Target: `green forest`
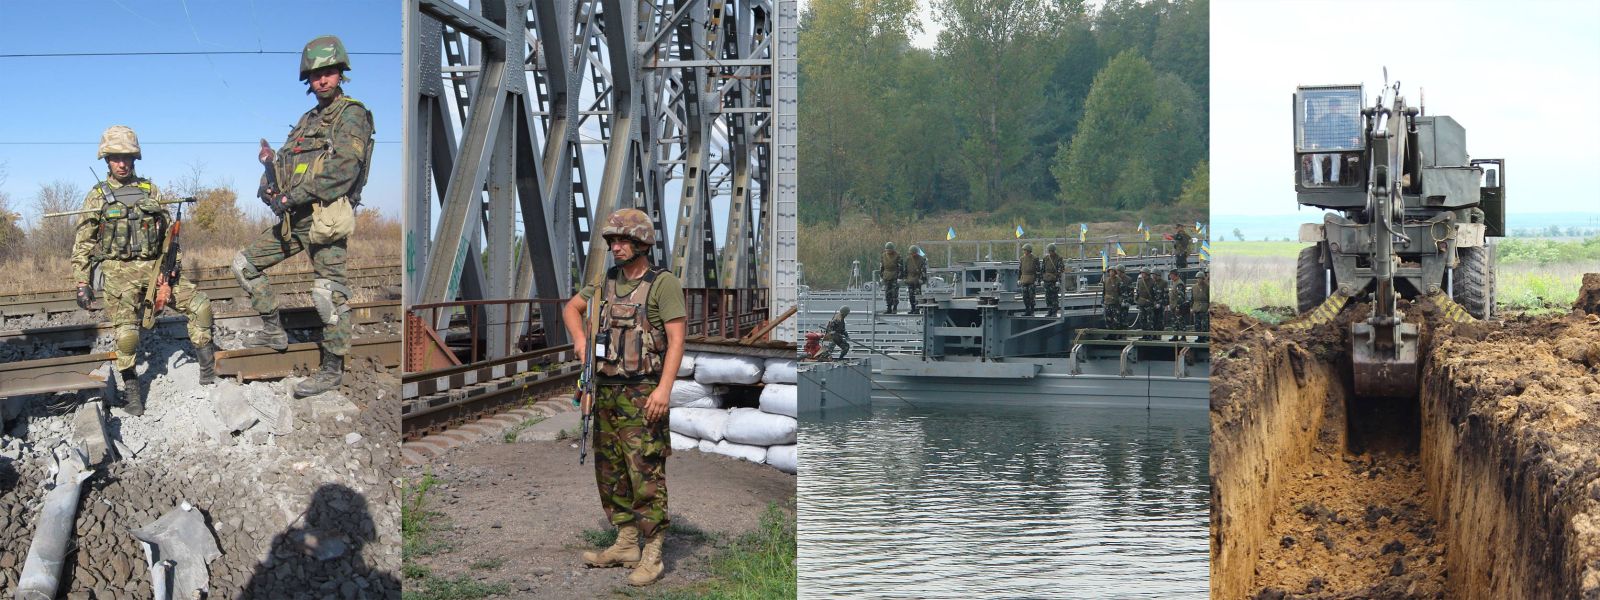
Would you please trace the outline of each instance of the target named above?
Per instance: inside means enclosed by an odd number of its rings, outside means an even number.
[[[909,40],[926,26],[917,18],[917,0],[810,0],[799,28],[800,212],[803,225],[835,225],[862,217],[884,227],[956,212],[978,215],[991,224],[1035,224],[1126,220],[1173,221],[1204,219],[1208,203],[1208,4],[1205,0],[1155,1],[1109,0],[1097,9],[1073,0],[932,0],[933,20],[940,29],[935,49],[914,48]]]

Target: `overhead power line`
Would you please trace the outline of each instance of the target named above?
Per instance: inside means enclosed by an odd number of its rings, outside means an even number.
[[[101,57],[124,56],[189,56],[212,55],[299,55],[302,51],[276,51],[254,50],[228,51],[219,50],[217,51],[178,51],[116,52],[70,52],[48,53],[10,53],[0,54],[0,58],[43,58],[66,57]],[[400,56],[401,52],[348,52],[349,55],[385,56]]]

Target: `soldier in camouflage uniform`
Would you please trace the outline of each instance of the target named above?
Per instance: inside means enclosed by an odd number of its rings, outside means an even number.
[[[1209,281],[1208,270],[1202,269],[1199,273],[1199,277],[1195,282],[1191,294],[1191,309],[1193,313],[1195,331],[1204,332],[1209,332]]]
[[[1042,276],[1048,312],[1046,316],[1053,317],[1057,316],[1059,309],[1060,282],[1066,270],[1066,261],[1057,254],[1057,246],[1054,242],[1047,245],[1047,251],[1041,262]]]
[[[1135,329],[1147,330],[1152,327],[1151,321],[1154,311],[1154,288],[1149,268],[1141,268],[1134,292],[1134,300],[1140,311],[1135,322]]]
[[[1032,316],[1035,308],[1037,280],[1040,269],[1040,260],[1034,256],[1031,243],[1025,243],[1022,247],[1022,254],[1019,258],[1019,277],[1018,282],[1022,295],[1026,315]]]
[[[1183,224],[1176,225],[1172,236],[1174,243],[1175,268],[1182,269],[1186,267],[1188,255],[1189,255],[1192,237],[1185,230]]]
[[[1151,321],[1152,329],[1161,330],[1166,327],[1169,317],[1167,302],[1168,298],[1167,277],[1158,269],[1152,273],[1152,284],[1155,306]]]
[[[842,306],[825,326],[825,338],[841,350],[837,359],[845,358],[850,349],[846,320],[850,312],[849,306]]]
[[[908,314],[920,314],[920,309],[918,305],[918,297],[926,280],[927,273],[925,256],[920,246],[914,245],[910,248],[910,255],[904,260],[906,285],[908,290],[908,301],[911,306]]]
[[[1107,269],[1102,279],[1103,295],[1103,304],[1105,315],[1105,329],[1121,329],[1123,312],[1125,309],[1123,303],[1123,286],[1118,267],[1114,266]]]
[[[353,327],[349,304],[352,294],[345,275],[347,240],[354,227],[354,211],[367,178],[373,146],[373,118],[366,106],[344,94],[341,86],[351,65],[341,41],[331,35],[313,39],[303,50],[299,76],[317,98],[317,106],[304,113],[276,154],[264,142],[258,157],[272,176],[264,175],[257,194],[282,220],[262,233],[233,259],[233,269],[254,310],[261,314],[265,326],[244,339],[246,347],[270,347],[283,352],[288,343],[270,282],[262,271],[306,250],[316,274],[311,294],[314,305],[323,323],[320,370],[294,387],[296,398],[319,394],[340,385]]]
[[[154,183],[135,174],[134,161],[143,157],[134,131],[121,125],[109,127],[103,134],[97,155],[108,163],[108,176],[88,192],[82,209],[96,211],[83,215],[76,228],[72,259],[78,306],[87,310],[93,298],[90,274],[96,263],[104,276],[105,312],[115,329],[116,365],[123,379],[124,410],[130,415],[141,416],[144,406],[136,368],[136,355],[141,324],[155,307],[146,302],[165,255],[171,217],[159,200],[160,195]],[[208,297],[185,278],[173,283],[171,307],[188,318],[187,330],[201,368],[200,383],[209,385],[215,381],[212,309]]]
[[[880,257],[880,280],[885,296],[886,314],[895,314],[898,302],[898,280],[904,272],[904,266],[902,258],[897,253],[893,242],[886,242]]]
[[[1190,301],[1184,284],[1181,279],[1178,271],[1174,270],[1168,273],[1168,291],[1167,295],[1168,315],[1168,330],[1183,331],[1187,329],[1190,319]],[[1174,336],[1175,341],[1182,336]]]
[[[686,310],[681,284],[676,275],[649,264],[648,253],[655,240],[655,229],[646,213],[629,207],[612,213],[602,231],[616,263],[607,273],[600,290],[588,285],[565,305],[562,317],[582,361],[587,347],[584,313],[598,296],[600,319],[596,351],[597,388],[593,412],[600,432],[593,438],[596,478],[602,505],[609,520],[619,528],[616,542],[604,550],[583,552],[583,560],[592,567],[634,566],[627,582],[638,587],[654,582],[662,575],[662,547],[669,522],[665,473],[666,460],[671,451],[669,432],[669,395],[683,355],[686,330]],[[644,540],[642,553],[639,546],[641,535]]]

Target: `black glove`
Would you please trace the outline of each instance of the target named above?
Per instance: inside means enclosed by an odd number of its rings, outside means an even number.
[[[76,301],[79,307],[86,310],[90,308],[90,305],[94,298],[92,288],[88,285],[84,284],[80,284],[77,289]]]
[[[287,196],[274,194],[263,200],[276,216],[281,217],[286,213],[290,211],[290,207]]]

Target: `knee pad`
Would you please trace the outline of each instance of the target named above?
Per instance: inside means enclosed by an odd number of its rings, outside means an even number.
[[[122,356],[134,356],[137,351],[139,339],[139,329],[137,325],[131,324],[118,326],[115,331],[115,340],[117,353]]]
[[[211,304],[208,297],[203,292],[195,291],[189,302],[190,316],[190,320],[197,325],[207,328],[211,327],[213,323],[213,314]]]
[[[261,279],[263,275],[248,259],[242,251],[234,256],[231,267],[241,287],[248,293],[252,291],[253,283],[257,280]]]
[[[336,325],[338,321],[349,309],[348,300],[352,294],[346,285],[327,279],[318,278],[314,280],[311,293],[314,306],[325,325]]]

